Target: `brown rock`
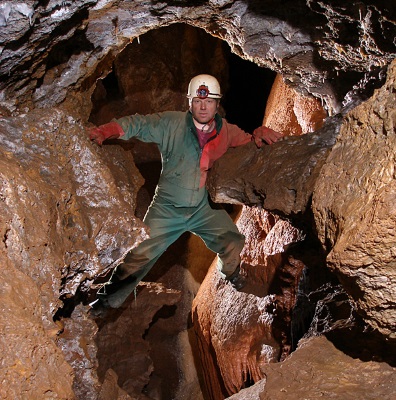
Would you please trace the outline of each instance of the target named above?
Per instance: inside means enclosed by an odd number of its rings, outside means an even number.
[[[72,298],[80,290],[84,293],[97,274],[105,270],[146,234],[143,225],[133,217],[135,188],[141,179],[119,149],[113,149],[114,163],[101,157],[105,150],[92,145],[87,138],[84,127],[57,109],[49,111],[32,112],[18,117],[0,120],[1,168],[0,206],[1,210],[0,230],[3,238],[1,252],[3,281],[6,290],[2,292],[1,311],[4,368],[2,389],[13,398],[18,398],[18,393],[25,392],[32,398],[75,398],[71,389],[72,373],[63,355],[53,342],[60,329],[52,320],[66,298]],[[116,183],[109,171],[110,165],[117,179]]]
[[[265,365],[262,369],[265,378],[257,385],[228,398],[234,400],[240,399],[283,400],[331,398],[346,400],[360,399],[365,400],[375,400],[379,399],[390,400],[394,399],[394,394],[396,390],[396,378],[395,369],[384,363],[364,362],[352,358],[337,350],[325,337],[321,336],[301,342],[298,349],[287,359],[282,363]]]
[[[137,289],[137,297],[130,296],[121,309],[109,310],[105,320],[99,320],[100,329],[95,340],[98,347],[98,376],[103,381],[110,368],[118,377],[118,385],[133,398],[140,396],[145,386],[149,383],[150,377],[154,370],[153,362],[150,356],[150,343],[145,340],[144,336],[157,311],[165,305],[172,305],[180,301],[180,291],[167,289],[162,284],[149,283],[140,283]]]
[[[285,84],[281,75],[277,74],[267,102],[263,123],[263,125],[270,127],[278,132],[282,132],[285,136],[292,135],[294,136],[316,131],[322,127],[324,120],[327,116],[326,112],[318,99],[303,96],[290,87]]]
[[[62,321],[63,326],[62,330],[59,334],[56,342],[62,350],[66,360],[73,369],[75,376],[73,387],[75,395],[77,399],[94,399],[98,397],[98,393],[105,391],[108,393],[110,389],[111,376],[108,377],[105,388],[101,388],[101,384],[98,379],[97,372],[98,365],[97,358],[97,349],[94,340],[98,328],[94,321],[88,315],[88,307],[80,305],[74,309],[70,318],[64,318]],[[117,387],[116,380],[113,386]]]
[[[173,3],[120,1],[116,3],[90,0],[79,0],[71,2],[55,2],[35,3],[31,1],[21,2],[22,13],[13,2],[5,2],[10,7],[1,9],[0,55],[1,97],[3,105],[12,110],[27,106],[51,107],[66,102],[87,117],[90,111],[89,98],[97,79],[105,77],[111,69],[115,56],[131,42],[141,38],[148,31],[176,23],[184,23],[201,28],[212,35],[227,41],[236,54],[282,74],[288,83],[303,93],[310,93],[323,100],[330,111],[339,111],[344,96],[359,79],[368,71],[383,67],[395,57],[394,40],[395,25],[392,7],[381,7],[374,0],[357,5],[351,3],[342,14],[332,3],[313,2],[297,2],[278,9],[270,0],[252,1],[248,4],[234,0],[226,1],[214,0],[207,3],[186,1]],[[199,61],[186,49],[183,54],[195,64]],[[173,50],[174,41],[168,45]]]
[[[313,189],[328,152],[334,144],[340,119],[337,118],[317,132],[296,137],[287,137],[271,146],[265,145],[259,149],[252,143],[228,151],[222,158],[216,161],[208,177],[208,185],[211,197],[215,202],[252,205],[259,205],[267,210],[279,212],[287,215],[304,213],[309,207]]]
[[[329,252],[328,264],[338,275],[347,291],[353,299],[359,312],[373,328],[388,336],[394,337],[396,322],[396,309],[394,300],[396,291],[396,275],[394,251],[395,234],[393,228],[396,222],[394,164],[396,141],[395,130],[396,122],[395,103],[396,61],[389,67],[387,84],[376,92],[372,98],[356,108],[347,115],[336,144],[330,153],[322,170],[315,188],[313,202],[316,224],[321,242]],[[333,189],[329,191],[329,182],[335,182]]]
[[[104,381],[99,394],[98,400],[106,400],[110,399],[115,400],[133,400],[133,397],[129,396],[126,392],[119,387],[117,383],[118,377],[113,370],[109,369],[106,373]]]
[[[260,297],[247,293],[236,291],[219,276],[214,262],[193,303],[193,322],[198,339],[206,386],[210,392],[213,399],[220,399],[237,392],[247,384],[249,385],[263,378],[259,367],[265,363],[278,361],[279,353],[279,345],[274,338],[271,325],[274,316],[265,310],[270,309],[274,300],[273,296],[266,296]]]
[[[128,250],[146,237],[145,227],[134,217],[136,192],[142,181],[130,155],[118,146],[94,147],[86,138],[82,122],[91,114],[91,97],[97,80],[106,76],[112,69],[117,55],[129,44],[138,53],[138,37],[144,48],[161,54],[161,59],[147,56],[128,78],[135,76],[146,82],[141,86],[120,78],[122,88],[137,91],[145,109],[154,98],[158,107],[168,106],[170,98],[178,102],[184,95],[172,93],[173,84],[183,80],[195,69],[213,65],[213,73],[226,74],[220,44],[214,41],[207,57],[197,57],[195,50],[207,41],[204,31],[227,42],[237,55],[282,74],[286,84],[322,100],[330,114],[371,94],[381,81],[383,67],[394,59],[395,22],[392,5],[380,6],[376,1],[345,4],[342,11],[330,1],[291,2],[287,7],[275,7],[273,1],[212,0],[208,2],[97,1],[93,0],[2,2],[0,10],[0,172],[0,219],[2,279],[5,284],[1,293],[2,358],[6,366],[1,372],[3,397],[17,398],[21,392],[32,398],[73,398],[71,371],[65,360],[72,352],[67,348],[63,357],[53,341],[60,329],[52,320],[84,297],[94,279],[114,266]],[[348,116],[349,126],[343,130],[339,142],[334,146],[340,119],[335,117],[321,130],[302,138],[292,138],[258,152],[247,147],[239,164],[232,151],[230,161],[216,179],[230,166],[238,165],[237,176],[228,176],[219,200],[259,205],[287,216],[310,214],[312,192],[317,194],[314,205],[317,230],[326,252],[331,252],[327,262],[337,272],[360,312],[374,328],[391,338],[394,325],[393,216],[394,82],[386,90],[377,92],[374,100]],[[219,337],[234,358],[229,361],[219,352],[227,387],[235,390],[261,376],[255,357],[241,357],[230,346],[231,328],[227,326]],[[81,347],[69,360],[76,362],[84,357],[84,350],[92,351],[91,341],[83,342],[95,327],[87,323],[78,308],[69,321],[64,321],[65,328],[81,337]],[[289,258],[283,266],[292,288],[283,293],[285,316],[292,305],[301,261]],[[99,396],[128,397],[115,383],[117,379],[125,380],[125,374],[108,368],[103,374],[105,381]],[[293,228],[281,223],[260,250],[276,252],[288,245],[276,239],[281,232],[293,236]],[[245,354],[251,342],[254,354],[258,354],[255,334],[262,335],[262,325],[242,335],[242,348]],[[227,324],[227,307],[210,291],[210,298],[219,310],[219,323]],[[172,23],[188,23],[180,50],[172,32],[181,32]],[[275,253],[266,276],[272,277],[281,253]],[[171,85],[167,86],[152,71],[151,62]],[[264,299],[258,298],[251,312],[254,319]],[[101,118],[110,116],[124,102],[115,103]],[[219,393],[220,377],[208,386]],[[177,58],[189,61],[179,66],[169,65]],[[94,357],[80,362],[94,369]],[[304,115],[305,126],[310,129],[315,123]],[[140,376],[145,383],[151,365]],[[83,376],[74,381],[84,390]],[[96,383],[94,376],[89,374],[86,383]],[[292,115],[298,120],[305,106]],[[217,368],[206,360],[211,374]],[[250,329],[249,316],[240,310]],[[127,57],[117,67],[129,66]],[[202,272],[198,271],[196,284],[203,279]],[[332,154],[323,171],[322,167],[331,150]],[[103,88],[94,94],[103,99]],[[235,378],[229,364],[237,367]],[[143,95],[138,92],[142,86],[148,89]],[[131,104],[136,100],[133,93],[128,98]],[[271,359],[271,346],[264,359]],[[383,377],[373,374],[380,384]],[[222,332],[217,324],[212,331]],[[190,26],[202,28],[199,33]],[[151,35],[144,34],[162,28]]]
[[[27,394],[27,398],[38,399],[57,399],[70,400],[75,398],[74,392],[72,388],[73,380],[73,371],[62,353],[53,340],[58,330],[55,324],[50,327],[42,321],[42,315],[47,314],[42,309],[40,296],[41,295],[33,279],[20,270],[4,256],[4,248],[0,254],[1,263],[0,274],[1,287],[0,294],[0,349],[1,355],[0,378],[2,383],[0,387],[0,396],[5,399],[20,399],[22,394]]]

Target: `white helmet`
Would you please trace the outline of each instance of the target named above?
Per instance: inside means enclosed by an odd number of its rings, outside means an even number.
[[[197,97],[201,99],[210,98],[220,99],[222,96],[219,83],[216,78],[210,75],[204,74],[200,74],[191,79],[190,84],[189,82],[187,97],[190,99]]]

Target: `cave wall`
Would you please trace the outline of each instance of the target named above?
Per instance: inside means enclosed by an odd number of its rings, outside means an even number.
[[[304,265],[301,261],[285,256],[284,248],[303,239],[303,233],[286,221],[282,220],[263,210],[245,206],[237,218],[238,229],[246,238],[246,244],[241,254],[242,260],[241,269],[247,283],[241,291],[237,291],[221,279],[216,268],[216,259],[209,270],[192,304],[192,311],[194,327],[198,340],[206,386],[209,390],[211,399],[224,399],[265,378],[262,366],[269,363],[276,363],[289,355],[291,350],[290,325],[290,315],[296,301],[296,291]]]
[[[328,266],[336,272],[346,289],[353,299],[359,311],[374,329],[393,339],[395,338],[396,315],[394,300],[396,289],[394,249],[395,240],[394,233],[394,192],[395,178],[394,173],[396,112],[395,108],[396,100],[396,61],[388,67],[388,77],[385,85],[374,93],[371,98],[346,115],[336,143],[326,161],[314,190],[313,207],[318,235],[328,254]],[[329,181],[338,183],[329,190]]]
[[[275,130],[289,136],[293,135],[296,136],[319,130],[323,125],[324,121],[328,115],[321,104],[320,100],[314,98],[301,95],[285,83],[282,76],[279,73],[276,77],[267,101],[263,121],[263,125],[270,127]]]
[[[197,27],[227,42],[237,55],[279,73],[286,84],[304,95],[313,95],[321,100],[331,118],[313,134],[285,139],[276,146],[259,151],[251,146],[230,153],[213,171],[210,183],[212,195],[219,201],[255,205],[300,222],[309,213],[313,193],[315,227],[329,266],[339,277],[350,297],[351,307],[355,307],[370,327],[392,342],[394,333],[394,288],[392,240],[392,171],[394,124],[394,67],[389,68],[387,83],[371,99],[347,115],[347,110],[367,99],[384,83],[385,71],[395,57],[395,5],[378,6],[377,2],[341,4],[335,1],[287,1],[280,8],[278,2],[212,0],[208,2],[171,1],[164,2],[88,0],[3,2],[0,6],[0,74],[1,214],[3,287],[1,291],[1,346],[3,355],[1,396],[16,398],[26,392],[33,398],[130,398],[118,385],[119,377],[112,366],[97,379],[97,327],[86,315],[86,305],[73,307],[84,299],[95,278],[109,270],[128,250],[146,237],[146,229],[135,216],[137,192],[143,181],[127,149],[117,145],[93,146],[86,137],[85,129],[92,110],[91,96],[97,86],[97,80],[122,67],[115,58],[126,46],[145,47],[144,33],[181,22]],[[246,352],[252,339],[254,351],[242,357],[234,352],[229,328],[216,344],[226,341],[235,358],[228,360],[220,353],[224,376],[213,380],[213,393],[234,392],[284,365],[273,368],[252,362],[258,354],[267,362],[287,354],[288,339],[281,330],[268,337],[268,353],[262,354],[250,331],[264,329],[273,317],[270,308],[260,315],[268,320],[246,331],[242,348]],[[167,100],[160,95],[161,80],[155,76],[153,88],[138,94],[142,110],[148,110],[149,102],[157,98],[159,107],[170,107],[169,96],[180,106],[184,94],[171,92],[172,86],[166,88]],[[201,289],[213,298],[212,318],[227,322],[227,308],[213,292],[216,275],[211,271]],[[274,276],[273,268],[265,268],[262,274],[247,265],[244,272],[262,283]],[[171,82],[186,85],[197,59],[181,78],[178,70],[165,72]],[[295,287],[302,264],[290,258],[290,281]],[[204,276],[199,270],[186,286],[191,290],[190,302]],[[280,309],[289,315],[297,294],[291,290]],[[163,67],[178,54],[165,52],[165,42],[162,60],[150,59]],[[162,289],[152,293],[152,302],[157,305],[157,294],[164,297],[163,304],[175,301]],[[267,298],[255,299],[253,315],[270,303]],[[151,81],[147,64],[132,75]],[[121,110],[119,106],[95,116],[95,123]],[[382,365],[381,374],[373,384],[383,382],[382,376],[392,376],[394,370]],[[236,362],[245,375],[228,376]],[[127,113],[134,109],[134,98],[123,104]],[[178,56],[195,57],[188,45]],[[272,389],[261,382],[253,390],[268,392]],[[215,45],[207,60],[218,59],[219,51]],[[394,381],[389,379],[385,390],[394,394]],[[147,378],[152,367],[149,361],[141,374]],[[124,92],[132,82],[129,78],[119,89]],[[309,358],[310,347],[298,349]],[[155,319],[156,305],[146,320]],[[365,368],[378,369],[378,363],[366,364]],[[223,75],[220,61],[214,67]],[[334,372],[328,379],[344,377]],[[329,345],[328,354],[339,354]],[[202,35],[193,38],[197,47]],[[227,289],[218,286],[219,292],[227,294]],[[227,173],[219,174],[220,164]]]
[[[1,377],[8,383],[1,385],[1,394],[7,398],[19,398],[25,391],[33,398],[73,398],[72,391],[73,373],[55,344],[59,334],[63,329],[62,324],[56,316],[64,308],[70,298],[74,305],[79,290],[87,291],[97,275],[117,261],[131,248],[147,236],[147,230],[134,215],[136,190],[143,181],[127,153],[121,162],[113,163],[125,153],[118,147],[108,148],[104,157],[104,150],[90,143],[81,124],[60,110],[39,110],[0,121],[1,163],[1,257],[3,284],[0,294],[2,306],[1,339],[2,356]]]

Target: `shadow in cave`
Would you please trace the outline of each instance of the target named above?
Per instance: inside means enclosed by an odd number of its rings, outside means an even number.
[[[268,69],[262,68],[251,62],[242,59],[229,51],[228,55],[229,71],[229,80],[228,87],[221,102],[225,111],[225,117],[228,122],[235,124],[247,132],[251,133],[256,128],[262,125],[267,101],[269,95],[276,76],[276,73]]]
[[[346,292],[345,287],[355,287],[344,281],[340,282],[338,278],[328,267],[326,261],[327,255],[323,249],[316,233],[309,227],[314,227],[312,210],[310,206],[304,217],[300,217],[295,222],[298,227],[308,234],[304,242],[298,242],[289,247],[283,255],[286,264],[290,256],[303,262],[304,268],[299,279],[295,304],[292,311],[289,329],[290,335],[291,351],[295,351],[300,339],[323,335],[341,352],[355,359],[359,359],[364,362],[372,361],[379,362],[385,362],[394,367],[396,366],[396,340],[390,338],[386,339],[377,331],[370,327],[356,311],[350,296]],[[271,293],[280,293],[282,280],[289,278],[280,269],[270,289]],[[282,328],[284,332],[283,322],[288,320],[287,315],[275,320],[275,332],[281,339]],[[359,295],[355,292],[354,296],[355,302]]]

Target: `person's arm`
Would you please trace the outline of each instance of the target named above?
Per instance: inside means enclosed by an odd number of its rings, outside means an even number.
[[[91,139],[101,145],[106,139],[117,139],[128,140],[132,138],[136,138],[144,142],[149,142],[158,144],[161,144],[163,139],[164,133],[170,128],[168,127],[172,118],[169,117],[170,113],[157,113],[155,114],[142,115],[136,114],[116,119],[114,119],[109,123],[92,128],[89,131],[89,135]]]
[[[247,133],[241,129],[236,125],[230,124],[223,119],[223,124],[226,128],[230,139],[229,144],[230,147],[235,147],[243,145],[248,143],[254,141],[257,147],[261,147],[264,141],[270,145],[274,143],[284,135],[265,126],[260,126],[254,130],[253,134]]]
[[[144,115],[136,114],[116,119],[109,123],[100,126],[96,128],[91,128],[90,137],[100,144],[105,140],[112,138],[119,138],[126,141],[132,138],[135,138],[147,143],[154,143],[161,147],[165,145],[169,137],[166,133],[174,131],[185,119],[185,112],[163,112]]]
[[[256,145],[256,146],[260,148],[263,144],[263,141],[270,145],[276,142],[277,142],[277,140],[283,136],[282,133],[276,131],[272,129],[265,126],[260,126],[253,131],[252,138]]]

